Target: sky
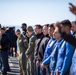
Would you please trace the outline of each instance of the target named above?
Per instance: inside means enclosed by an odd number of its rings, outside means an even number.
[[[76,19],[76,16],[72,14],[69,10],[69,4],[67,3],[71,2],[75,5],[76,4],[76,0],[0,0],[0,24],[4,26],[21,26],[22,23],[27,23],[27,25],[31,25],[34,26],[36,24],[41,24],[41,25],[49,23],[49,24],[54,23],[58,21],[61,21],[65,19],[70,19],[68,20],[72,21]]]

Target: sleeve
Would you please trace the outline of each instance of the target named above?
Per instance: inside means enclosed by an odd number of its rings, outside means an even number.
[[[63,42],[63,43],[60,49],[59,50],[58,55],[58,59],[56,65],[56,70],[58,70],[58,72],[62,72],[61,71],[63,64],[64,60],[62,59],[65,58],[66,46],[66,42]]]
[[[34,51],[35,41],[36,40],[35,36],[34,36],[30,38],[29,43],[27,50],[25,54],[30,54]]]
[[[28,42],[27,38],[23,38],[24,47],[27,49],[28,47]]]
[[[43,57],[44,57],[44,53],[46,48],[47,42],[48,44],[49,39],[45,39],[47,40],[41,42],[42,45],[40,47],[38,51],[39,51],[38,56],[38,60],[42,61]]]
[[[42,64],[46,65],[50,63],[51,55],[47,58],[47,59],[42,62]]]
[[[1,43],[2,49],[8,48],[10,44],[10,40],[9,40],[8,36],[4,36],[3,38],[3,42]]]
[[[61,33],[63,34],[61,35],[64,40],[68,42],[76,48],[76,38],[73,36],[65,33]]]
[[[61,72],[61,75],[65,75],[66,72],[69,68],[71,64],[72,58],[75,48],[71,45],[68,43],[66,46],[66,53],[63,65]]]

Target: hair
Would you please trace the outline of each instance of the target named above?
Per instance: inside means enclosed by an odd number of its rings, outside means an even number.
[[[16,32],[21,32],[20,29],[17,29]]]
[[[71,21],[75,23],[76,26],[76,21]]]
[[[61,27],[58,25],[56,25],[55,28],[57,28],[59,32],[60,34],[61,32]]]
[[[67,26],[71,29],[72,26],[70,21],[68,20],[63,20],[62,22],[61,20],[61,24],[64,26]]]
[[[49,26],[51,29],[51,26],[54,30],[55,28],[54,23],[50,24],[49,24],[48,28]]]
[[[7,29],[3,26],[2,28],[1,26],[1,30],[5,30]]]
[[[36,26],[40,29],[42,29],[42,26],[39,24],[34,25]]]
[[[34,31],[32,26],[30,26],[26,29],[30,32],[33,32]]]
[[[23,23],[21,24],[27,27],[27,24],[25,23]]]
[[[49,27],[49,24],[44,24],[46,25],[42,25],[48,27]]]

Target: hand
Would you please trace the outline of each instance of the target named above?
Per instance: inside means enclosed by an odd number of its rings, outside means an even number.
[[[76,6],[71,3],[69,3],[70,7],[69,7],[71,12],[76,15]]]
[[[2,46],[0,44],[0,49],[2,49]]]
[[[36,61],[36,66],[40,66],[40,62],[38,61]]]
[[[41,68],[45,68],[45,65],[43,64],[41,64]]]
[[[29,55],[26,55],[27,58],[29,58]]]
[[[53,72],[51,72],[50,75],[53,75]]]
[[[13,47],[13,51],[15,51],[15,47]]]
[[[57,69],[56,74],[56,75],[60,75],[60,71],[59,73]]]
[[[43,64],[41,64],[41,68],[46,68],[48,67]]]

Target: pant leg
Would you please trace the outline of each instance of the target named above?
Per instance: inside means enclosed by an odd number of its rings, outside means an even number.
[[[40,66],[36,66],[36,60],[34,63],[34,75],[40,75]]]
[[[46,69],[45,68],[41,68],[40,66],[40,74],[42,75],[46,75]]]
[[[30,70],[30,75],[34,75],[34,63],[32,58],[29,58],[29,62]]]
[[[27,75],[30,75],[30,65],[29,61],[30,62],[28,57],[27,62],[26,68],[27,72]]]
[[[8,50],[4,51],[1,51],[2,56],[2,60],[3,66],[2,72],[5,73],[11,68],[9,68],[8,57]]]
[[[23,52],[22,55],[22,65],[23,75],[26,75],[26,70],[27,72],[26,67],[27,63],[27,59],[25,55],[25,52]]]

